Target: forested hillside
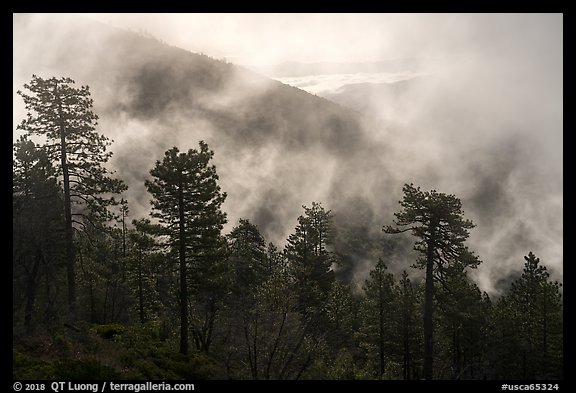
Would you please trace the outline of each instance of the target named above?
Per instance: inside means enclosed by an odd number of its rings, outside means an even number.
[[[551,281],[544,265],[531,252],[526,256],[523,274],[514,280],[506,293],[494,301],[466,275],[482,261],[464,245],[475,224],[464,218],[458,197],[405,184],[394,226],[384,225],[384,234],[412,233],[417,256],[413,268],[425,270],[425,280],[412,282],[405,270],[399,277],[388,272],[385,259],[380,258],[359,291],[334,274],[347,256],[339,250],[348,242],[363,250],[365,239],[339,233],[330,210],[315,202],[305,206],[283,248],[267,242],[250,219],[241,219],[227,235],[222,230],[227,218],[221,207],[227,195],[218,184],[217,168],[211,163],[214,153],[204,141],[184,152],[174,147],[158,158],[145,185],[153,201],[150,217],[130,221],[130,206],[122,196],[127,186],[103,167],[110,155],[108,138],[98,134],[88,86],[76,88],[71,78],[33,78],[21,95],[30,111],[19,127],[27,133],[14,145],[13,196],[13,344],[14,378],[118,378],[347,379],[533,379],[562,378],[562,303],[559,283]],[[46,143],[36,144],[27,138],[42,135]],[[385,256],[387,245],[383,242],[380,254]]]
[[[41,46],[52,48],[15,71],[15,126],[13,150],[13,379],[395,379],[496,379],[555,380],[563,378],[563,291],[550,264],[530,247],[539,233],[531,228],[498,240],[499,258],[486,258],[472,241],[476,231],[494,232],[504,209],[514,204],[490,171],[478,166],[473,189],[464,199],[451,190],[433,189],[444,173],[401,169],[412,151],[393,145],[394,130],[362,117],[360,113],[228,63],[166,45],[156,39],[78,20],[35,20],[34,15],[15,16],[15,59],[32,59]],[[475,273],[488,264],[493,279],[487,292]],[[504,154],[496,166],[508,168],[513,160]],[[43,35],[26,34],[33,23]]]

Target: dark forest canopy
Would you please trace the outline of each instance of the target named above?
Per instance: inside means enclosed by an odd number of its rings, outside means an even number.
[[[405,184],[394,227],[385,226],[387,234],[410,232],[419,255],[411,269],[426,269],[425,280],[389,272],[389,256],[399,243],[385,234],[376,246],[353,221],[335,223],[332,212],[317,201],[303,207],[283,248],[267,241],[250,218],[241,218],[228,235],[221,233],[227,216],[220,208],[227,195],[220,188],[212,151],[204,141],[182,153],[174,146],[157,160],[145,185],[153,205],[148,217],[131,217],[128,200],[119,197],[127,187],[105,169],[108,141],[97,133],[88,86],[77,89],[70,78],[34,78],[23,95],[29,114],[20,127],[26,134],[14,144],[13,182],[13,377],[17,379],[352,379],[563,379],[563,306],[560,283],[552,281],[545,265],[528,249],[520,277],[501,277],[512,284],[496,299],[489,298],[467,274],[482,261],[463,244],[475,225],[465,217],[458,197]],[[375,253],[370,273],[360,287],[354,286],[346,272],[368,249]],[[37,144],[30,139],[35,133],[47,136]]]

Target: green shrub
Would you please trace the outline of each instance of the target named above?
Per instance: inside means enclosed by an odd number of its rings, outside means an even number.
[[[17,351],[13,351],[13,379],[18,380],[40,380],[55,379],[54,367],[51,362],[27,356]]]
[[[114,324],[110,324],[106,325],[100,325],[96,327],[96,333],[100,336],[105,339],[110,339],[114,338],[114,336],[122,334],[126,331],[126,327],[122,325]]]
[[[95,360],[64,360],[55,362],[54,369],[55,375],[54,379],[63,380],[105,380],[118,379],[120,376],[115,370]]]

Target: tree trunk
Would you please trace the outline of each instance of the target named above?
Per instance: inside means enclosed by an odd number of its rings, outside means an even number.
[[[289,353],[290,354],[287,360],[283,366],[280,372],[278,379],[283,380],[294,358],[298,352],[303,343],[312,320],[307,320],[303,328],[302,332],[295,346]]]
[[[454,352],[453,361],[453,366],[454,372],[453,379],[461,379],[462,361],[459,328],[453,324],[453,348]]]
[[[250,343],[249,335],[248,330],[248,325],[246,320],[244,320],[244,332],[246,343],[247,352],[248,356],[248,360],[250,367],[252,378],[254,380],[256,379],[254,363],[252,356],[252,349]]]
[[[90,301],[90,322],[93,323],[98,323],[97,319],[95,303],[95,299],[92,281],[89,285]]]
[[[434,284],[433,279],[434,257],[436,230],[436,223],[433,216],[431,220],[430,229],[430,238],[427,244],[426,278],[425,287],[425,293],[424,316],[423,324],[424,332],[424,364],[423,375],[425,380],[433,380],[433,306]]]
[[[186,257],[185,238],[184,209],[183,185],[180,181],[179,188],[178,202],[179,204],[179,251],[180,285],[180,318],[181,322],[180,337],[180,353],[184,354],[188,354],[188,322],[187,291]]]
[[[271,353],[268,359],[266,373],[266,379],[270,381],[270,372],[275,353],[278,347],[283,330],[286,321],[287,315],[287,310],[285,310],[282,316],[282,320],[279,327],[278,333],[275,338]]]
[[[410,380],[410,370],[411,366],[410,361],[410,354],[409,335],[407,329],[408,323],[406,318],[404,318],[404,322],[403,343],[403,380]]]
[[[109,285],[110,284],[106,283],[106,288],[105,292],[103,308],[102,313],[102,317],[101,319],[104,324],[108,323],[108,317],[107,319],[108,313],[108,299],[109,289]]]
[[[126,255],[126,235],[127,229],[125,219],[126,221],[126,214],[124,209],[124,205],[122,205],[122,256],[125,257]],[[121,200],[124,201],[124,199]]]
[[[208,353],[213,339],[214,328],[214,324],[218,310],[215,303],[214,299],[211,299],[208,308],[205,322],[203,331],[204,335],[202,350],[203,352]]]
[[[63,178],[64,199],[65,221],[65,250],[67,273],[68,295],[68,302],[69,310],[73,318],[75,318],[76,308],[75,266],[75,261],[73,239],[73,232],[71,206],[70,188],[69,173],[67,161],[66,138],[66,129],[63,116],[62,104],[56,85],[54,93],[58,103],[58,118],[60,131],[61,163]]]
[[[543,313],[542,338],[542,356],[541,373],[540,378],[548,378],[548,328],[547,323],[548,315],[548,301],[547,284],[545,281],[544,286]]]
[[[253,343],[254,363],[254,379],[258,379],[258,347],[257,342],[258,344],[258,314],[256,314],[255,319],[255,327]]]
[[[379,277],[380,280],[379,285],[379,363],[380,361],[379,376],[381,380],[384,373],[384,309],[383,286],[384,284],[382,274]]]
[[[139,251],[138,268],[138,291],[139,309],[139,313],[140,323],[143,324],[145,323],[144,305],[142,304],[144,303],[143,296],[143,278],[142,269],[143,271],[142,264],[142,255],[141,251]]]
[[[40,249],[38,253],[34,259],[34,263],[31,272],[28,277],[26,289],[26,302],[25,309],[24,322],[25,330],[28,335],[32,334],[33,330],[32,323],[32,318],[38,285],[37,284],[37,278],[41,259],[42,257]]]

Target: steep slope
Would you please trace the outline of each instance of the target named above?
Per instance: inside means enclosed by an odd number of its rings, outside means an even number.
[[[303,204],[316,200],[336,210],[345,205],[348,199],[368,191],[358,177],[372,176],[371,188],[385,174],[378,162],[383,151],[365,130],[370,129],[358,113],[240,67],[167,45],[155,39],[71,16],[45,17],[34,15],[14,16],[14,90],[20,89],[33,73],[43,76],[70,76],[79,84],[89,84],[95,103],[95,111],[100,117],[100,132],[114,139],[112,165],[128,184],[133,216],[147,215],[149,198],[143,186],[148,171],[167,148],[175,145],[183,149],[196,147],[198,140],[205,139],[215,151],[215,159],[223,188],[229,195],[225,207],[229,214],[230,223],[235,225],[239,217],[247,217],[255,221],[271,241],[282,241],[292,228]],[[22,117],[15,108],[15,121]]]

